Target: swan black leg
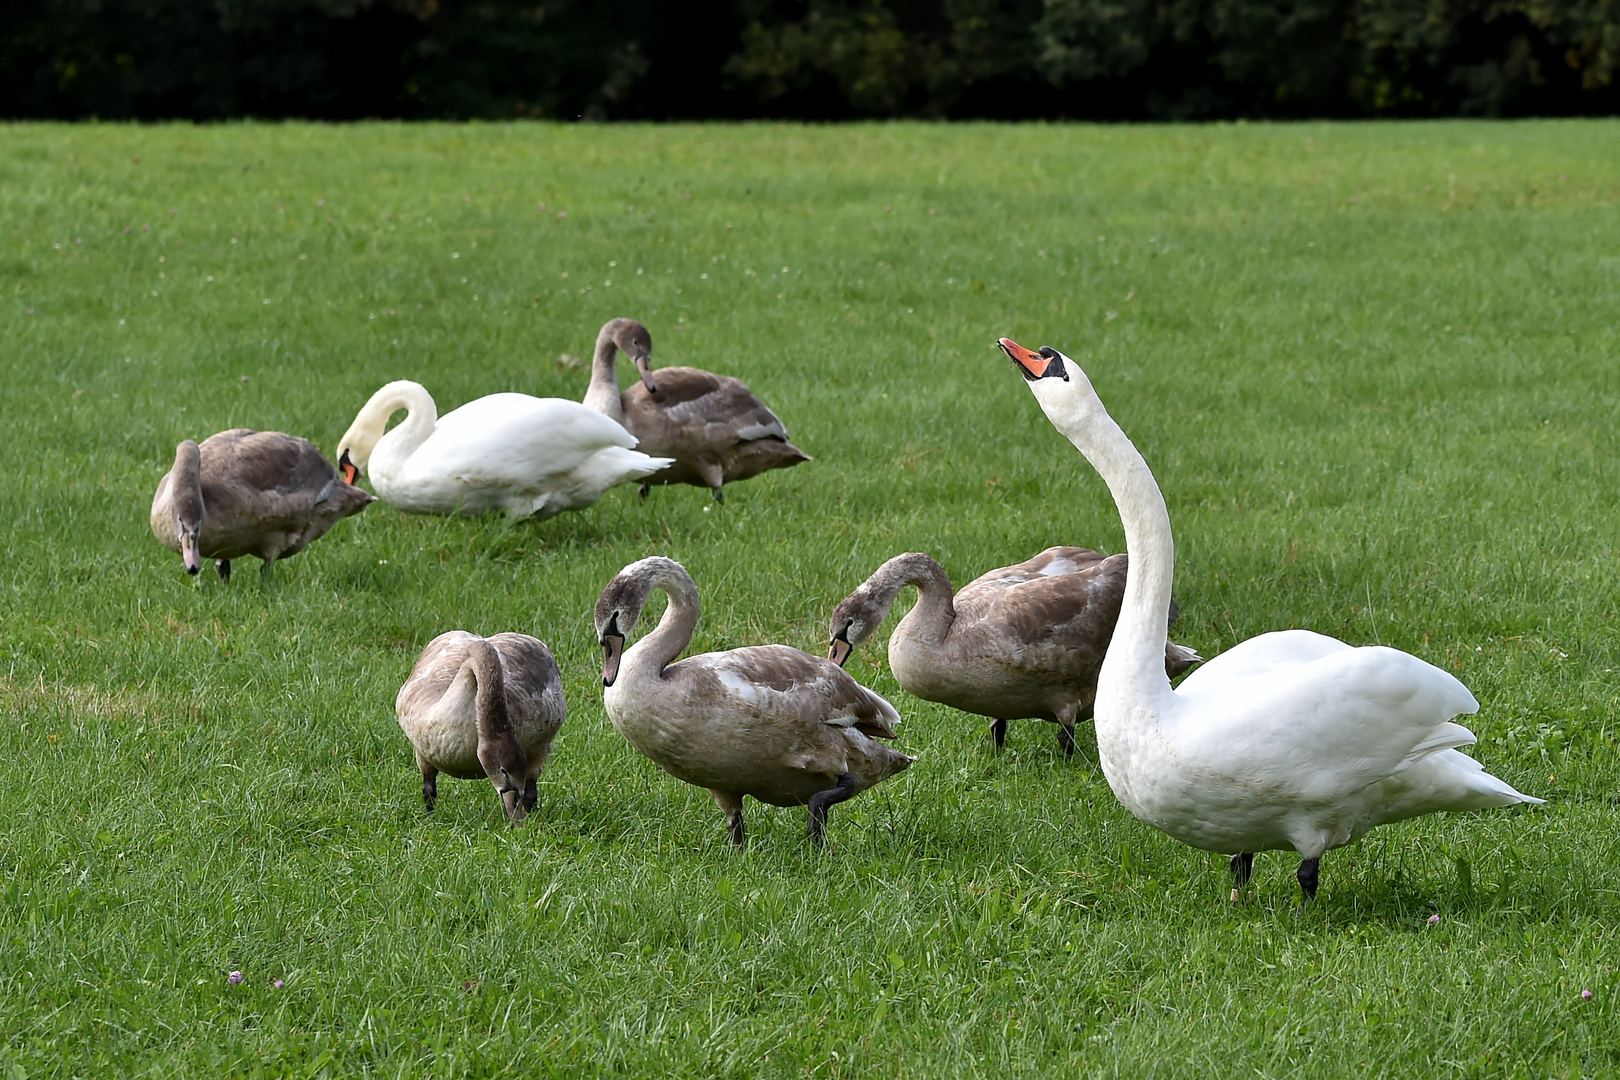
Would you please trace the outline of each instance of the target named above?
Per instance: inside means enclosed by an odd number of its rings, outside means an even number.
[[[436,799],[436,783],[437,769],[423,765],[422,770],[422,794],[426,811],[430,813],[434,810]]]
[[[840,777],[836,787],[814,794],[809,801],[808,834],[812,843],[818,847],[825,845],[824,835],[828,809],[831,805],[847,800],[855,794],[855,788],[852,776],[847,772]]]
[[[1072,723],[1065,724],[1060,721],[1058,734],[1060,747],[1066,760],[1071,760],[1075,752],[1076,746],[1074,732],[1074,727]]]
[[[261,581],[267,581],[271,580],[272,568],[274,564],[274,560],[267,560],[262,563],[260,573]]]
[[[1244,852],[1231,857],[1229,865],[1234,882],[1231,899],[1234,903],[1240,899],[1241,891],[1248,883],[1251,878],[1254,854],[1249,852]]]
[[[1067,703],[1056,711],[1055,719],[1059,727],[1059,743],[1066,761],[1072,760],[1076,749],[1074,730],[1081,708],[1080,703]]]
[[[999,752],[1003,747],[1007,729],[1007,721],[1003,719],[994,719],[989,727],[995,749]]]
[[[741,850],[745,844],[745,833],[743,813],[743,795],[711,788],[710,794],[725,815],[729,839],[736,849]]]
[[[713,498],[716,504],[723,505],[724,501],[722,488],[717,486],[712,489]]]
[[[1318,890],[1319,858],[1308,858],[1303,860],[1297,872],[1297,876],[1305,902],[1315,899]]]
[[[231,564],[229,559],[218,559],[216,562],[216,570],[220,579],[224,582],[229,582],[231,574]]]
[[[651,485],[644,483],[638,487],[638,494],[641,500],[645,501],[649,494]]]
[[[538,804],[537,780],[531,777],[527,782],[522,798],[522,804],[526,813],[532,812]]]

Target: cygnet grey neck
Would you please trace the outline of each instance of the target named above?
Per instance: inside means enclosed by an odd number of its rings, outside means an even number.
[[[504,671],[495,647],[484,639],[470,644],[465,665],[472,667],[477,689],[476,707],[478,730],[481,738],[512,734],[512,728],[504,687]]]
[[[658,673],[674,661],[689,644],[700,614],[699,598],[695,584],[687,573],[677,566],[659,565],[646,570],[644,599],[654,589],[662,589],[670,600],[657,627],[633,647],[636,662],[655,663]],[[626,664],[632,662],[631,653],[626,654]]]
[[[622,401],[616,378],[616,357],[618,350],[612,331],[613,323],[603,325],[596,343],[590,385],[583,401],[586,406],[605,415],[622,424],[624,420]]]
[[[955,617],[952,586],[947,574],[938,562],[925,554],[912,552],[896,556],[885,563],[855,592],[868,613],[866,620],[867,637],[886,616],[901,590],[907,586],[915,586],[919,592],[918,602],[906,619],[919,629],[943,639]]]
[[[520,782],[527,770],[527,759],[514,731],[507,703],[504,671],[498,652],[490,642],[481,639],[470,644],[464,667],[471,667],[476,684],[476,718],[478,738],[478,758],[493,781],[501,769]]]
[[[173,511],[183,526],[189,529],[200,528],[205,512],[200,479],[200,448],[196,442],[188,439],[178,444],[170,481],[171,503]]]

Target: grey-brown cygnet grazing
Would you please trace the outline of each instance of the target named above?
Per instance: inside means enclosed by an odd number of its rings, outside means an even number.
[[[919,697],[990,718],[994,745],[1002,748],[1008,719],[1031,718],[1057,722],[1064,756],[1074,754],[1074,723],[1092,716],[1100,667],[1120,614],[1127,575],[1127,555],[1105,556],[1083,547],[1051,547],[1026,562],[994,570],[970,582],[953,596],[949,578],[938,562],[921,553],[907,553],[888,560],[837,607],[830,621],[829,657],[840,665],[877,629],[902,588],[915,585],[919,599],[890,636],[889,663],[902,688]],[[1194,650],[1166,641],[1165,670],[1172,677],[1202,660]],[[1170,622],[1178,614],[1172,600]]]
[[[639,440],[638,449],[652,456],[675,458],[674,463],[645,479],[640,490],[643,496],[653,484],[688,484],[710,488],[717,502],[723,502],[723,485],[812,459],[790,443],[783,423],[740,380],[689,367],[651,368],[651,337],[645,326],[632,318],[615,318],[603,325],[596,343],[591,381],[583,403],[620,423]],[[621,394],[616,380],[615,359],[620,350],[633,359],[641,380]]]
[[[434,810],[439,772],[461,779],[487,778],[497,791],[511,824],[519,824],[538,802],[537,781],[567,712],[559,670],[547,646],[536,638],[518,633],[500,633],[486,639],[458,629],[438,636],[426,646],[396,698],[396,719],[415,749],[426,810]]]
[[[604,704],[614,726],[637,750],[677,779],[708,789],[725,816],[732,843],[744,845],[743,796],[777,806],[807,805],[809,840],[822,844],[828,808],[908,768],[915,759],[877,741],[894,738],[899,715],[890,702],[859,684],[836,664],[780,644],[748,647],[676,659],[689,643],[699,615],[698,592],[686,569],[671,559],[652,556],[625,567],[603,591],[595,607],[595,627],[604,652]],[[625,645],[652,590],[663,590],[670,600],[657,627],[627,650]]]
[[[282,433],[232,429],[211,436],[200,444],[188,439],[178,445],[173,467],[160,481],[152,504],[150,522],[154,535],[166,546],[182,556],[187,574],[199,573],[202,558],[214,558],[220,578],[229,580],[232,559],[252,554],[263,560],[263,574],[278,559],[296,554],[339,520],[362,511],[374,496],[343,481],[332,464],[306,439]]]

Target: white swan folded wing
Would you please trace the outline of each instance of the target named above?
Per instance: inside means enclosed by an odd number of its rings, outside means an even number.
[[[635,448],[637,440],[626,429],[600,414],[564,399],[542,399],[514,393],[500,393],[477,399],[439,418],[432,434],[412,456],[407,475],[433,470],[457,474],[466,484],[505,487],[518,483],[536,486],[581,468],[605,450]]]
[[[1339,800],[1405,770],[1428,755],[1475,742],[1473,735],[1451,718],[1478,711],[1475,697],[1453,676],[1413,656],[1382,646],[1354,648],[1335,641],[1336,648],[1313,656],[1311,647],[1293,664],[1276,655],[1264,671],[1241,675],[1245,693],[1240,698],[1227,693],[1228,686],[1206,675],[1209,666],[1219,666],[1224,654],[1193,675],[1176,691],[1179,734],[1188,757],[1282,797],[1310,802]],[[1332,641],[1312,634],[1307,647]]]

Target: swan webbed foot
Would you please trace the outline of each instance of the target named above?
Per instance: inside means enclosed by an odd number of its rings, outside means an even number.
[[[433,812],[436,801],[436,782],[437,770],[424,768],[422,774],[422,795],[426,812]]]
[[[216,570],[221,581],[226,582],[230,581],[231,571],[231,564],[229,559],[218,559],[216,562]]]
[[[1006,735],[1007,723],[1006,719],[993,719],[990,726],[990,732],[995,750],[999,752],[1003,747]]]
[[[814,846],[821,847],[826,845],[824,836],[828,810],[831,805],[847,800],[856,793],[852,775],[847,772],[840,776],[836,787],[814,794],[809,801],[808,826],[808,837]]]
[[[1304,901],[1310,901],[1315,899],[1318,890],[1319,870],[1319,858],[1307,858],[1302,861],[1298,870],[1297,876],[1302,892]]]
[[[1240,899],[1242,890],[1248,883],[1251,877],[1254,857],[1253,852],[1244,852],[1231,857],[1229,864],[1234,883],[1231,898],[1232,902],[1236,902]]]

